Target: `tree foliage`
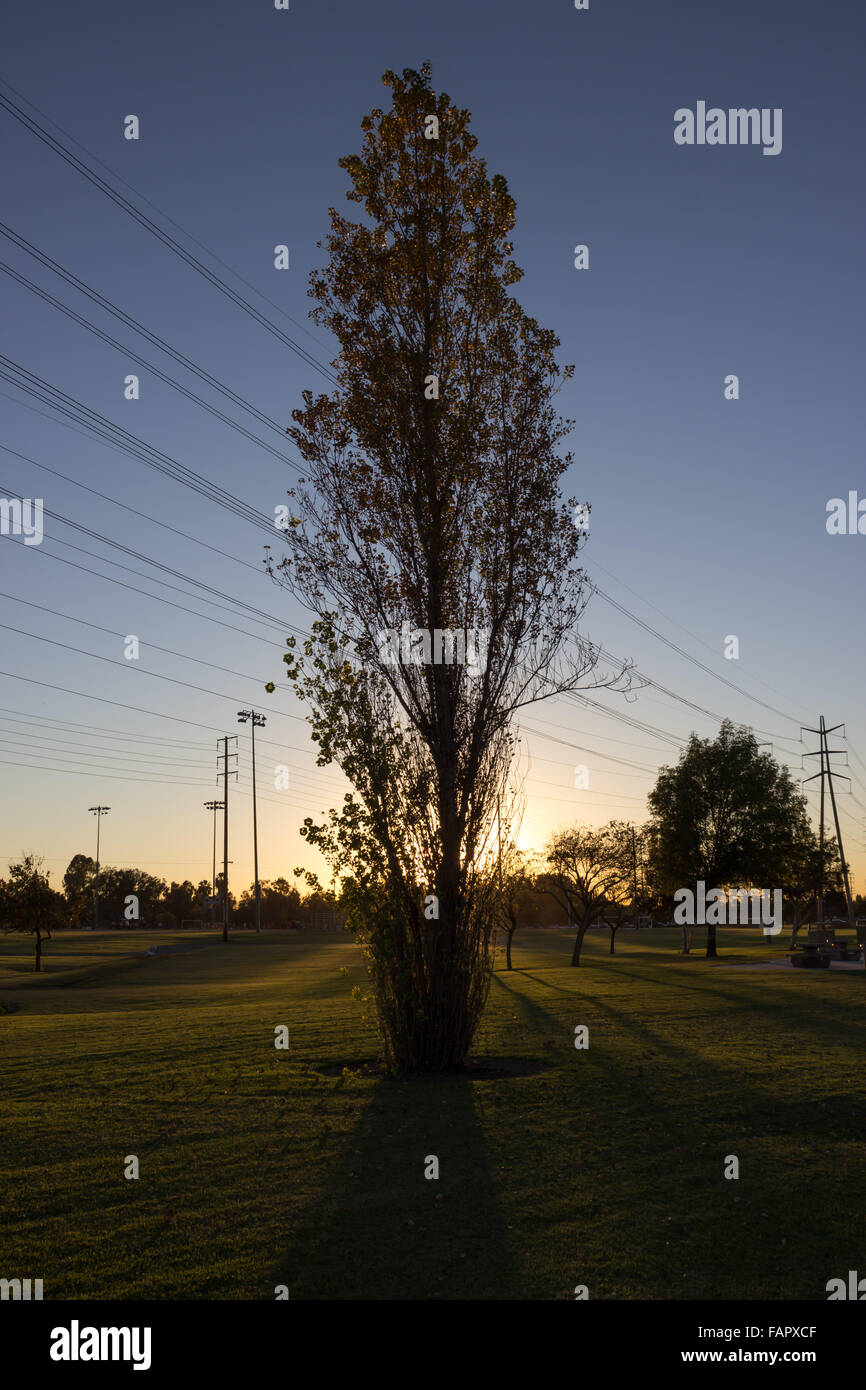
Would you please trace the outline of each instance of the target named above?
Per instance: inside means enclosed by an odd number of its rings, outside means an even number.
[[[557,452],[570,424],[556,414],[553,397],[572,369],[557,367],[555,335],[532,319],[507,292],[522,276],[511,258],[515,205],[502,176],[490,177],[469,128],[469,114],[432,90],[428,67],[384,75],[393,106],[364,117],[362,151],[341,160],[361,221],[332,212],[327,266],[312,276],[313,316],[339,343],[338,385],[331,394],[305,393],[288,432],[305,460],[309,477],[292,495],[286,557],[269,567],[317,617],[301,652],[290,637],[285,665],[300,697],[308,702],[321,765],[337,761],[355,789],[322,826],[306,822],[305,835],[352,884],[351,920],[366,945],[387,1058],[399,1070],[438,1070],[462,1065],[486,998],[497,893],[490,866],[490,832],[513,756],[512,716],[525,705],[580,684],[595,667],[598,653],[576,630],[587,596],[578,560],[580,537],[558,485],[572,459]],[[425,659],[423,644],[408,659],[388,660],[382,633],[399,632],[482,633],[485,657],[475,665]],[[430,115],[438,120],[438,138],[426,139]]]
[[[652,836],[657,872],[667,891],[704,881],[707,890],[734,887],[780,887],[809,835],[805,798],[795,785],[788,770],[760,748],[753,732],[724,720],[715,739],[701,739],[693,733],[676,766],[662,768],[648,799],[652,817]],[[717,955],[715,924],[707,924],[707,957]]]
[[[62,923],[63,899],[50,885],[48,874],[44,870],[44,860],[32,853],[25,853],[20,861],[11,865],[2,896],[3,926],[6,932],[16,931],[30,933],[34,936],[35,956],[34,971],[40,973],[43,944],[43,939],[50,939],[52,929]]]
[[[622,910],[628,905],[635,912],[638,906],[635,893],[635,856],[638,837],[632,826],[623,822],[612,821],[599,828],[576,826],[560,831],[553,835],[546,849],[546,871],[542,881],[546,889],[564,909],[568,919],[577,929],[571,964],[578,967],[585,934],[591,923],[606,914],[616,926],[622,921]]]

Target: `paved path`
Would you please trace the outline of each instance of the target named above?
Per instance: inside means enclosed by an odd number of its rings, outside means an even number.
[[[717,962],[720,967],[733,969],[757,971],[777,970],[788,971],[797,970],[797,974],[810,973],[806,970],[791,966],[789,960],[777,960],[773,961],[755,963]],[[863,972],[864,967],[861,962],[830,961],[829,969],[833,971],[858,971]],[[818,971],[823,972],[819,966]]]

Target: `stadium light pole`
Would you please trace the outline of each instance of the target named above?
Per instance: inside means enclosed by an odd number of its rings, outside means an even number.
[[[111,808],[107,806],[98,805],[90,808],[89,812],[95,814],[97,821],[96,867],[94,887],[94,930],[98,930],[99,916],[98,889],[99,885],[100,841],[100,828],[102,816],[107,814]]]
[[[260,889],[258,869],[257,834],[256,789],[255,738],[255,728],[264,726],[266,722],[266,716],[252,709],[238,711],[238,723],[251,722],[252,752],[253,806],[254,863],[255,901],[255,931],[260,933]]]

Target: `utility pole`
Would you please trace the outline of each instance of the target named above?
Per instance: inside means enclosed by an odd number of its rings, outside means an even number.
[[[204,803],[205,808],[213,812],[213,850],[212,873],[212,890],[211,897],[215,899],[215,874],[216,852],[216,812],[220,809],[224,809],[224,801],[213,800]],[[211,901],[210,908],[211,924],[213,924],[215,903]]]
[[[229,757],[237,757],[236,753],[229,754],[228,746],[230,737],[236,741],[237,736],[223,736],[223,753],[217,756],[223,759],[223,773],[224,795],[223,800],[224,822],[224,857],[223,894],[223,942],[228,942],[229,893],[228,888],[228,820],[229,816],[228,797]],[[238,771],[234,770],[232,775],[236,776]]]
[[[497,793],[497,823],[498,859],[498,881],[499,885],[500,899],[502,898],[502,855],[501,832],[501,794]]]
[[[238,721],[243,724],[251,720],[252,754],[253,807],[254,866],[255,898],[255,931],[260,933],[260,888],[258,870],[257,831],[255,739],[255,728],[264,726],[266,722],[266,716],[251,709],[238,711]]]
[[[99,885],[100,839],[100,826],[102,816],[108,814],[111,807],[99,805],[89,808],[89,812],[96,815],[97,821],[96,867],[94,889],[94,930],[98,930],[99,920],[99,901],[98,897]]]
[[[637,885],[637,870],[636,837],[635,828],[632,823],[631,828],[632,854],[633,866],[633,891],[634,919],[635,931],[637,932],[639,925],[638,892]]]
[[[847,861],[845,857],[833,783],[833,776],[830,766],[827,744],[827,735],[829,731],[824,729],[824,743],[827,768],[827,775],[837,840],[839,847],[850,928],[856,936],[857,932],[852,896],[849,881]],[[824,722],[822,717],[821,721],[822,727]],[[841,725],[835,728],[845,728]]]
[[[823,933],[824,923],[823,895],[824,891],[824,852],[825,834],[824,827],[825,811],[824,780],[826,776],[829,789],[845,889],[849,925],[856,936],[857,930],[847,866],[839,821],[833,782],[834,773],[830,763],[830,754],[843,754],[845,750],[830,750],[828,744],[828,734],[844,728],[844,723],[827,728],[822,714],[817,730],[803,725],[803,731],[818,734],[820,740],[819,749],[804,756],[821,756],[821,771],[804,780],[809,781],[821,776],[820,833],[820,859],[819,866],[820,882],[818,898],[818,929]],[[836,772],[835,776],[847,780],[847,776]],[[866,965],[866,953],[864,953],[864,965]]]

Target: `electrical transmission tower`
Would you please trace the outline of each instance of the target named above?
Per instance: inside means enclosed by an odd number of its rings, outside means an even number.
[[[818,931],[824,933],[824,888],[825,866],[824,856],[825,834],[825,778],[829,791],[845,889],[849,925],[859,940],[840,825],[833,782],[834,777],[850,781],[846,775],[833,770],[830,763],[830,754],[841,754],[846,750],[830,750],[828,744],[828,734],[842,729],[844,738],[844,723],[828,728],[822,715],[817,729],[801,725],[801,732],[809,732],[819,736],[819,749],[808,752],[803,756],[810,757],[818,756],[821,760],[820,771],[804,780],[804,784],[819,777],[821,781],[820,797],[819,886],[817,903]]]

